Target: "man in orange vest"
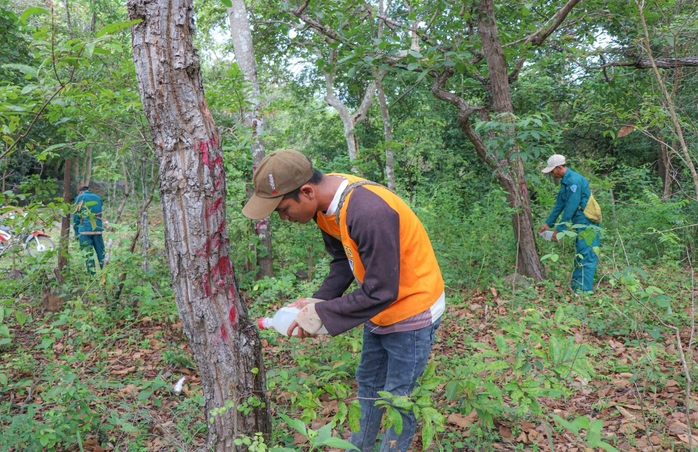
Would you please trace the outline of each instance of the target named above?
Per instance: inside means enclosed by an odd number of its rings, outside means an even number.
[[[378,391],[387,391],[394,395],[410,395],[428,362],[435,331],[445,308],[444,282],[431,244],[423,225],[407,204],[394,193],[381,185],[347,174],[331,173],[326,175],[313,168],[308,158],[296,151],[283,150],[271,153],[261,162],[254,175],[254,194],[242,211],[250,219],[261,219],[276,211],[281,219],[304,224],[314,220],[321,229],[326,249],[332,257],[329,273],[312,298],[321,300],[300,299],[291,304],[302,309],[288,330],[289,337],[297,328],[299,337],[312,336],[324,325],[330,335],[337,335],[359,325],[364,325],[361,361],[356,373],[361,411],[360,430],[351,434],[350,442],[362,451],[372,452],[380,426],[383,412],[375,403],[380,398]],[[411,445],[416,427],[416,420],[411,410],[402,411],[403,429],[398,435],[392,427],[384,435],[381,451],[406,451]],[[345,294],[352,282],[356,282],[357,288]]]

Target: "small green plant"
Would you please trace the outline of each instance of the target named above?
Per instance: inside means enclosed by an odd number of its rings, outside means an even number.
[[[578,416],[573,422],[569,422],[554,414],[552,414],[553,419],[560,425],[577,436],[591,448],[600,448],[609,452],[619,452],[616,448],[602,439],[601,431],[603,427],[603,421],[599,419],[591,421],[586,416]],[[581,431],[584,429],[585,433],[582,438]]]
[[[237,410],[247,416],[258,407],[264,407],[265,403],[258,397],[254,395],[250,395],[247,399],[243,401],[237,406]]]
[[[291,418],[283,413],[279,413],[279,416],[285,421],[287,425],[291,427],[306,438],[308,445],[308,451],[321,450],[322,447],[329,447],[353,450],[360,450],[348,441],[332,436],[332,430],[335,425],[333,421],[325,425],[318,430],[309,429],[301,420]]]
[[[248,451],[253,452],[265,452],[269,449],[264,439],[263,433],[257,432],[254,437],[250,437],[243,435],[235,439],[234,442],[236,446],[246,446]]]

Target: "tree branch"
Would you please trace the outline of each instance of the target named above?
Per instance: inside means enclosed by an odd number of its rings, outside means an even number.
[[[524,42],[524,47],[541,45],[564,21],[572,10],[581,0],[569,0],[561,9],[556,12],[548,22],[551,22],[547,28],[542,28],[525,38],[505,45],[504,47]],[[516,80],[527,58],[522,56],[517,62],[514,69],[508,78],[510,83]]]
[[[351,48],[354,48],[354,45],[342,36],[329,29],[321,24],[315,20],[303,14],[303,10],[308,6],[309,0],[306,0],[305,4],[296,10],[290,10],[291,13],[302,21],[310,27],[318,31],[322,35],[344,44]]]

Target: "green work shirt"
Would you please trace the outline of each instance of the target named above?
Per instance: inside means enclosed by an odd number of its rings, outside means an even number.
[[[77,196],[75,200],[76,208],[75,212],[72,217],[75,235],[77,236],[81,233],[94,233],[102,231],[102,210],[103,206],[101,198],[97,195],[88,190]]]
[[[568,168],[561,180],[561,187],[556,199],[555,205],[545,223],[550,227],[553,227],[561,213],[562,216],[556,229],[559,231],[563,231],[567,229],[566,223],[588,225],[591,223],[583,213],[591,193],[588,180],[578,173]]]

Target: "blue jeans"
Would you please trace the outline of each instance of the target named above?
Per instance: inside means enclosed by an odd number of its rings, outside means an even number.
[[[410,395],[427,364],[434,338],[434,333],[441,320],[429,326],[415,331],[401,332],[379,335],[364,329],[361,360],[356,373],[361,411],[360,428],[359,433],[352,433],[349,441],[363,452],[373,451],[383,414],[383,410],[375,405],[375,401],[379,399],[378,391],[387,391],[395,395]],[[413,412],[402,412],[403,429],[399,436],[391,427],[385,434],[380,450],[382,452],[405,452],[411,445],[416,428],[416,420]]]
[[[580,291],[587,292],[593,291],[593,285],[595,272],[598,262],[598,258],[592,247],[600,246],[600,231],[595,228],[596,236],[590,246],[583,238],[577,237],[575,241],[576,254],[574,261],[574,267],[571,284],[572,289],[576,292]],[[592,226],[599,226],[595,223],[592,223]]]

